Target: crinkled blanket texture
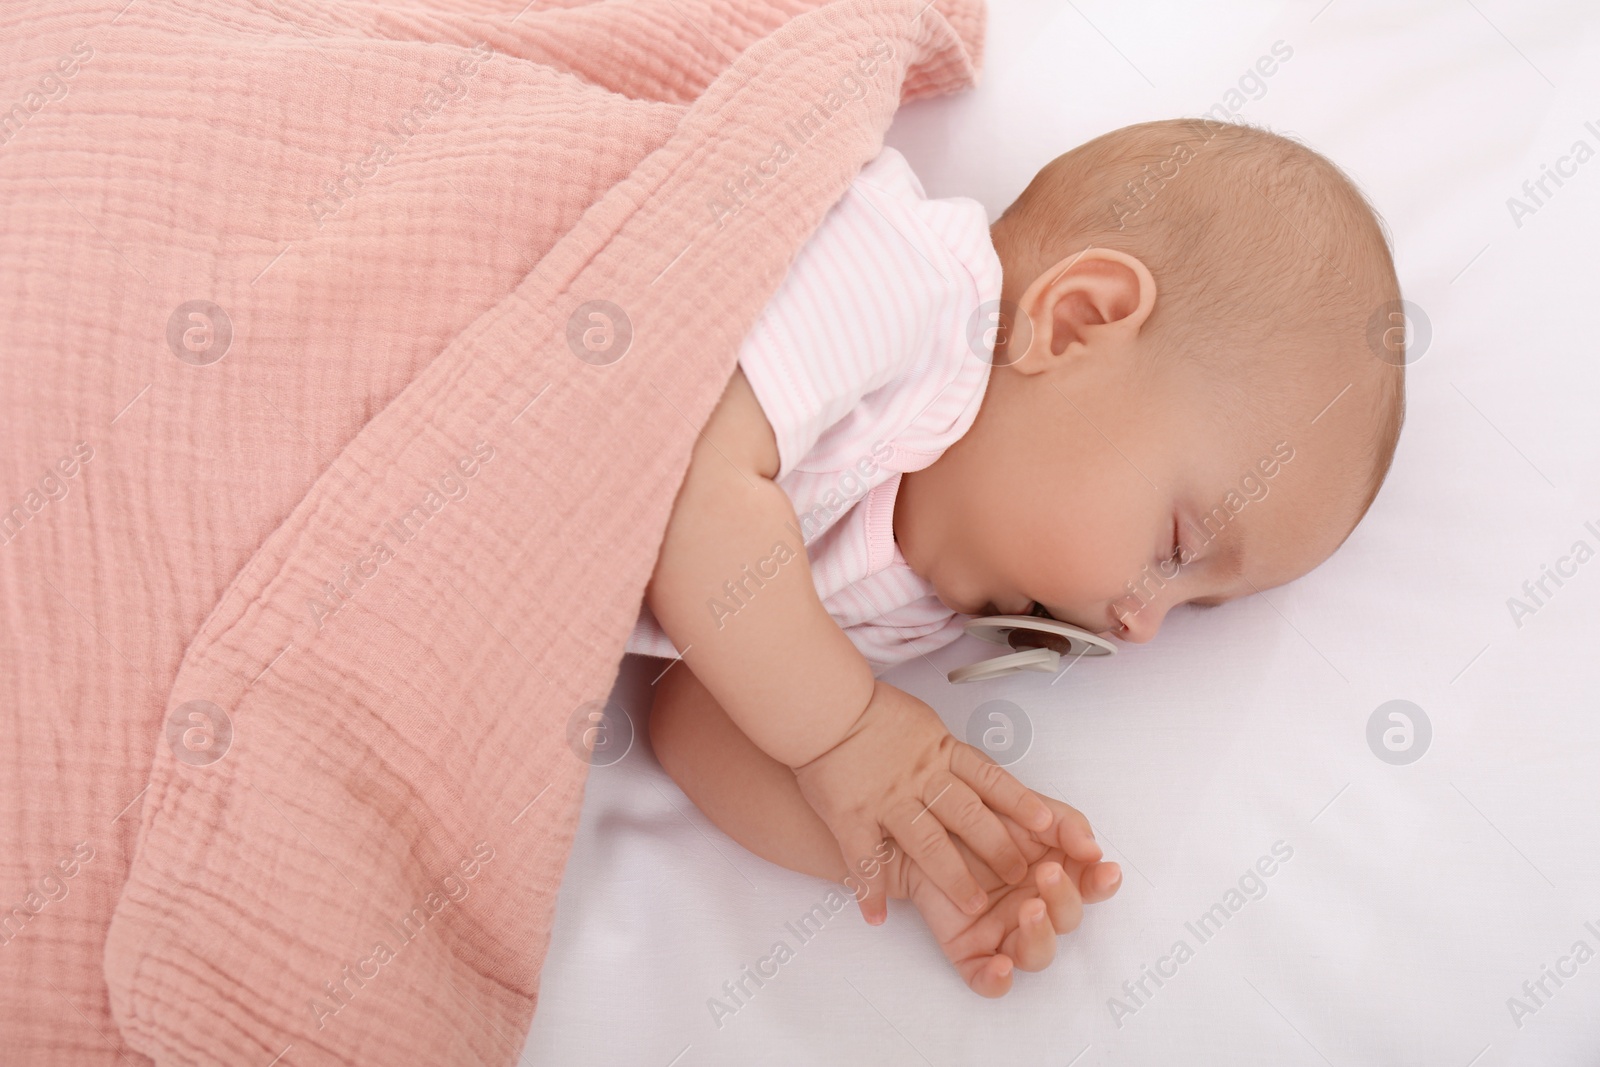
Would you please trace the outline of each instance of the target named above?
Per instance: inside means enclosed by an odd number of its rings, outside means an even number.
[[[587,771],[569,741],[570,722],[610,688],[695,439],[731,373],[739,344],[805,239],[881,140],[900,102],[972,85],[983,46],[981,0],[702,0],[314,2],[307,0],[24,0],[0,10],[0,284],[5,358],[0,363],[0,762],[0,1043],[6,1063],[510,1064],[519,1058]]]

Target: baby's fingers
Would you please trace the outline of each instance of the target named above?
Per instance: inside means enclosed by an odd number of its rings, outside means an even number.
[[[1035,873],[1035,880],[1040,899],[1045,905],[1053,934],[1057,936],[1072,932],[1080,925],[1083,915],[1084,898],[1079,889],[1093,876],[1093,868],[1085,869],[1076,881],[1060,863],[1048,862],[1039,865]]]
[[[942,785],[936,780],[928,785],[929,790],[939,787],[932,802],[937,803],[939,816],[945,827],[960,838],[962,842],[1008,884],[1017,884],[1026,877],[1028,864],[1017,844],[1000,819],[971,788],[958,778],[951,778]]]
[[[969,958],[958,965],[958,969],[971,989],[980,995],[991,999],[1005,996],[1012,987],[1013,963],[1009,958],[1002,955]]]
[[[913,804],[889,820],[886,827],[895,839],[935,886],[961,911],[968,915],[980,914],[988,905],[988,896],[976,880],[972,871],[950,837],[946,827],[931,808],[924,807],[919,811],[913,811],[917,806]]]
[[[1095,839],[1088,820],[1077,808],[1046,796],[1041,798],[1052,813],[1054,822],[1045,832],[1035,834],[1035,838],[1048,845],[1061,848],[1069,856],[1082,862],[1091,863],[1100,859],[1103,853]]]
[[[1108,899],[1115,894],[1120,887],[1122,879],[1122,873],[1119,865],[1114,862],[1094,863],[1086,867],[1079,880],[1080,895],[1085,904],[1097,903]]]
[[[884,839],[868,829],[846,831],[837,838],[848,870],[861,872],[857,879],[862,887],[856,897],[863,918],[871,925],[881,925],[887,918],[886,874],[879,864],[863,862],[878,854]]]
[[[1013,959],[1017,969],[1031,972],[1045,969],[1055,958],[1058,938],[1075,930],[1081,923],[1084,905],[1106,899],[1113,894],[1120,883],[1120,869],[1114,864],[1094,864],[1084,868],[1075,884],[1070,872],[1054,861],[1039,865],[1035,873],[1035,884],[1040,896],[1025,901],[1018,906],[1015,919],[1016,925],[1001,944],[1001,952]]]
[[[1051,826],[1054,818],[1052,811],[1039,796],[977,749],[958,741],[952,754],[950,766],[951,771],[973,789],[989,807],[1010,817],[1023,827],[1036,832],[1045,831]]]
[[[1017,928],[1008,935],[1001,947],[1001,952],[1013,959],[1017,969],[1032,972],[1043,971],[1052,961],[1056,953],[1058,935],[1063,932],[1055,929],[1049,917],[1047,906],[1042,899],[1034,898],[1021,903],[1017,915]]]

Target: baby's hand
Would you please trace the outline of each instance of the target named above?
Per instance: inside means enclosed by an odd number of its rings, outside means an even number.
[[[1121,869],[1113,862],[1100,862],[1101,853],[1081,812],[1046,796],[1045,801],[1057,817],[1054,826],[1042,833],[1029,832],[1002,815],[1002,821],[1026,858],[1032,878],[1020,885],[1008,886],[988,869],[979,876],[989,893],[987,910],[975,917],[959,912],[915,863],[898,856],[888,873],[894,897],[909,896],[949,959],[972,990],[986,997],[1000,997],[1010,991],[1013,969],[1036,972],[1047,967],[1055,956],[1057,938],[1076,929],[1082,918],[1083,905],[1109,899],[1121,885]]]
[[[803,795],[835,835],[848,867],[875,853],[882,839],[888,835],[958,908],[973,916],[989,909],[989,896],[974,876],[984,864],[1010,885],[1025,878],[1029,864],[996,813],[1004,813],[1028,830],[1049,831],[1054,817],[1044,801],[974,747],[955,740],[929,705],[879,680],[870,703],[848,735],[832,749],[794,771]],[[887,914],[882,874],[866,880],[867,892],[858,901],[868,923],[881,923]],[[951,841],[950,833],[958,834],[976,857],[969,863]]]

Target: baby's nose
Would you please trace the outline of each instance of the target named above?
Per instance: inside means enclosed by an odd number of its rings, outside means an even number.
[[[1113,631],[1113,636],[1131,643],[1146,643],[1156,635],[1164,619],[1166,609],[1153,603],[1133,606],[1131,611],[1123,601],[1113,606],[1113,613],[1118,625]]]

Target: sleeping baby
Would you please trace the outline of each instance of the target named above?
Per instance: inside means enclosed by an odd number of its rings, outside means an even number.
[[[927,198],[902,155],[889,148],[864,167],[803,248],[740,350],[737,368],[692,453],[629,650],[683,659],[658,680],[649,729],[660,762],[704,813],[749,850],[794,870],[847,882],[869,924],[885,920],[888,897],[911,899],[968,985],[987,997],[1006,993],[1015,969],[1041,969],[1088,904],[1112,895],[1121,881],[1079,811],[1035,792],[949,732],[929,705],[875,678],[884,668],[955,641],[972,615],[1038,613],[1123,641],[1148,642],[1177,605],[1214,605],[1296,579],[1327,559],[1364,515],[1389,469],[1403,414],[1403,369],[1396,330],[1370,337],[1400,296],[1386,236],[1363,195],[1332,163],[1296,142],[1253,128],[1201,119],[1132,125],[1094,140],[1050,162],[991,227],[975,200]]]

